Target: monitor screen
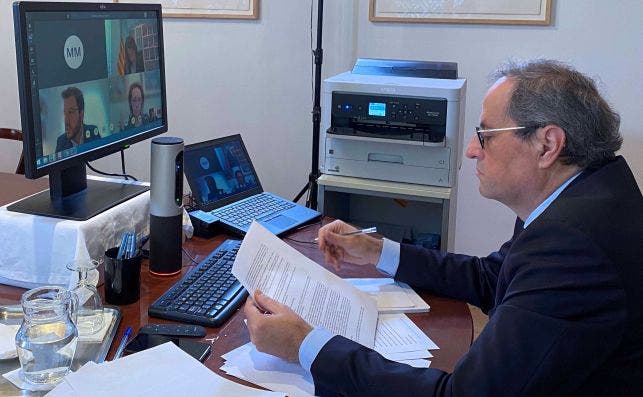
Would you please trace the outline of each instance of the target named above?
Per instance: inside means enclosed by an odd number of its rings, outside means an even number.
[[[68,191],[75,183],[67,180],[83,178],[85,163],[121,150],[131,144],[167,131],[167,123],[161,9],[159,5],[147,4],[111,4],[15,2],[14,7],[14,18],[26,176],[33,179],[48,174],[63,187],[52,189],[52,199],[58,199],[56,190]],[[65,172],[73,167],[77,171]]]

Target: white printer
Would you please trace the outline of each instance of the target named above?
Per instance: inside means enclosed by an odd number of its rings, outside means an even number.
[[[457,65],[450,63],[359,59],[353,70],[325,79],[323,86],[324,102],[320,143],[320,170],[325,174],[384,180],[417,184],[449,187],[454,186],[461,159],[466,80],[457,77]]]

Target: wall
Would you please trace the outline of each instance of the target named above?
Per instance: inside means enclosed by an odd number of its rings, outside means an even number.
[[[312,90],[311,39],[310,19],[311,1],[288,1],[262,0],[259,21],[164,19],[168,103],[169,135],[182,136],[189,144],[241,131],[265,189],[292,198],[305,184],[310,167]],[[356,56],[458,61],[461,76],[468,78],[465,142],[471,138],[487,83],[486,75],[506,57],[551,57],[571,62],[582,71],[601,78],[607,96],[622,116],[622,130],[625,140],[623,153],[631,164],[639,183],[643,184],[643,122],[637,91],[641,91],[643,51],[641,47],[643,2],[636,0],[613,2],[570,0],[554,1],[553,24],[546,27],[438,24],[374,23],[368,21],[368,0],[326,0],[324,7],[324,78],[350,69]],[[509,236],[514,215],[499,204],[482,198],[478,194],[473,162],[465,159],[460,174],[456,236],[456,250],[467,253],[486,254]],[[20,122],[10,1],[1,1],[0,9],[0,65],[0,126],[19,126]],[[149,178],[149,140],[132,146],[126,153],[128,172],[144,180]],[[13,172],[20,147],[2,142],[0,150],[0,171]],[[121,163],[116,154],[93,164],[107,171],[118,171]]]
[[[464,129],[464,143],[469,142],[477,125],[482,99],[488,86],[487,75],[505,59],[541,57],[557,59],[571,63],[582,72],[600,79],[604,94],[622,116],[621,131],[625,141],[621,152],[627,159],[637,179],[639,186],[643,186],[643,118],[640,95],[643,78],[643,49],[641,45],[643,34],[643,2],[636,0],[625,0],[614,2],[571,0],[553,1],[553,23],[546,27],[454,24],[373,23],[368,21],[368,0],[359,0],[356,56],[361,57],[452,61],[459,63],[459,75],[468,79],[467,104]],[[478,181],[475,175],[475,162],[464,158],[459,177],[458,201],[455,251],[480,255],[489,253],[510,237],[515,215],[499,203],[482,198],[478,193]]]

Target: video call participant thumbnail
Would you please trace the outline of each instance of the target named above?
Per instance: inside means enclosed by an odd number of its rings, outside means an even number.
[[[76,146],[101,138],[98,127],[94,125],[84,123],[84,98],[81,90],[73,86],[67,88],[62,92],[62,96],[64,103],[63,111],[65,130],[57,139],[55,152],[60,152],[66,149],[70,149]]]
[[[126,125],[126,128],[136,127],[149,122],[150,120],[149,115],[143,111],[145,98],[143,87],[140,83],[136,82],[130,85],[128,92],[128,100],[130,112]]]
[[[142,72],[146,69],[144,67],[143,54],[138,50],[135,39],[130,35],[126,38],[125,45],[125,58],[126,56],[125,65],[125,72],[126,74]]]

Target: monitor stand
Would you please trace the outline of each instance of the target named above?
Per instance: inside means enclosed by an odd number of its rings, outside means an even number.
[[[87,180],[85,166],[83,165],[65,169],[61,171],[51,172],[49,176],[50,189],[41,192],[26,198],[8,206],[7,210],[22,213],[71,220],[84,221],[150,189],[146,186],[94,180]]]

